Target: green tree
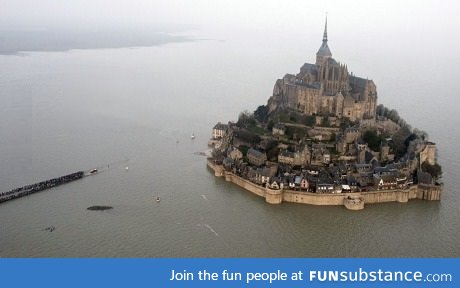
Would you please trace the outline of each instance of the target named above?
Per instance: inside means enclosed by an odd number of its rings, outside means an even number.
[[[336,140],[336,133],[331,133],[330,140],[328,141],[332,142],[335,142]]]
[[[369,148],[373,150],[374,151],[379,151],[380,146],[382,139],[380,138],[375,130],[369,130],[365,131],[362,137],[364,142],[365,142],[368,144]]]
[[[270,119],[267,125],[267,128],[270,132],[273,128],[274,124],[273,120]]]
[[[406,127],[402,127],[402,128],[398,130],[395,134],[392,135],[392,139],[389,144],[390,144],[391,149],[394,151],[396,159],[398,159],[405,155],[410,141],[411,141],[416,138],[414,138],[411,140],[407,138],[411,137],[412,132]]]
[[[246,110],[240,113],[238,118],[237,125],[240,127],[247,127],[255,125],[256,122],[255,121],[254,114],[250,113],[250,112]]]
[[[249,147],[244,145],[240,145],[238,148],[242,153],[245,158],[247,154],[247,152],[249,149]]]
[[[435,179],[441,176],[442,174],[442,167],[438,164],[436,163],[433,165],[430,164],[426,161],[422,163],[422,171],[427,172]]]
[[[297,115],[294,113],[290,113],[289,120],[295,123],[298,121]]]
[[[398,123],[399,123],[400,119],[399,112],[398,114],[397,110],[393,109],[389,111],[387,117],[393,121],[393,122]]]
[[[261,139],[258,135],[249,131],[242,129],[239,131],[237,131],[235,136],[241,140],[250,144],[254,145],[260,143]]]
[[[278,141],[274,140],[272,140],[267,143],[266,151],[267,157],[269,160],[276,161],[279,153],[278,145]]]
[[[314,126],[316,124],[316,120],[315,116],[310,115],[306,117],[306,123],[304,123],[308,126]]]
[[[415,128],[413,130],[413,134],[415,134],[417,138],[423,139],[424,140],[428,138],[428,133],[422,130]]]
[[[382,104],[378,104],[380,105],[377,105],[376,110],[376,114],[380,116],[384,116],[384,106]]]
[[[256,120],[260,122],[265,123],[268,117],[268,107],[265,105],[260,105],[254,112],[254,116]]]

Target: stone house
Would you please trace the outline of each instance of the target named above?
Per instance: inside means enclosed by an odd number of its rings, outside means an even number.
[[[276,189],[276,190],[280,189],[280,187],[278,183],[276,182],[278,181],[273,181],[271,185],[270,186],[271,189]]]
[[[360,132],[358,128],[353,127],[349,127],[344,130],[344,135],[343,133],[344,139],[344,141],[348,144],[352,143],[359,139],[360,137]]]
[[[231,159],[236,160],[242,159],[243,155],[243,153],[239,150],[237,148],[233,148],[229,153],[230,154],[228,154]]]
[[[378,190],[389,189],[395,189],[397,186],[397,182],[396,177],[392,175],[388,175],[380,176],[376,174],[374,174],[374,182],[375,188],[376,186]]]
[[[272,129],[272,134],[275,136],[281,136],[285,135],[286,128],[284,124],[278,123],[274,125]]]
[[[305,178],[303,178],[300,183],[300,188],[306,190],[309,188],[309,183],[307,179]]]
[[[431,166],[432,165],[436,164],[436,144],[431,142],[426,142],[425,145],[424,149],[420,152],[420,163],[428,162]]]
[[[381,145],[380,150],[380,161],[393,161],[394,159],[394,155],[391,155],[390,152],[390,146],[386,143],[385,143]]]
[[[228,129],[228,125],[224,124],[223,124],[220,122],[219,122],[213,127],[212,134],[212,138],[215,139],[219,139],[223,138],[226,134]]]
[[[334,191],[334,186],[335,185],[326,183],[316,184],[316,193],[333,193]]]
[[[292,166],[300,166],[307,165],[310,161],[310,151],[309,151],[307,146],[306,146],[300,151],[293,152],[285,151],[281,151],[278,155],[278,162],[284,164],[286,164]]]
[[[256,166],[260,166],[264,165],[267,160],[267,157],[265,153],[252,148],[250,148],[247,153],[247,155],[249,163],[250,163]]]

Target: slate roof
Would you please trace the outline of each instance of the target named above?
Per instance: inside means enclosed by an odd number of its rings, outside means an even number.
[[[331,57],[332,55],[332,54],[327,44],[327,41],[323,41],[323,42],[317,53],[318,56],[327,56]]]

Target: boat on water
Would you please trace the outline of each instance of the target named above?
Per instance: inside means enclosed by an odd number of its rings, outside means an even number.
[[[160,197],[158,195],[156,198],[156,202],[160,202]]]
[[[195,137],[194,133],[192,133],[191,138],[192,140],[196,138]]]
[[[52,232],[56,229],[55,226],[50,226],[48,227],[47,227],[43,230],[50,232]]]
[[[91,169],[89,172],[90,174],[94,174],[98,172],[98,169],[94,168],[95,169]]]

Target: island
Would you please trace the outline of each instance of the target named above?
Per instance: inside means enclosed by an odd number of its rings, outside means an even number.
[[[208,143],[212,150],[211,156],[207,160],[207,164],[217,177],[222,177],[263,198],[269,203],[276,204],[291,202],[318,205],[342,205],[351,210],[362,210],[365,204],[389,202],[407,202],[411,199],[440,200],[443,189],[441,167],[437,162],[437,148],[435,143],[429,140],[426,132],[412,127],[394,110],[377,103],[377,89],[373,80],[356,76],[348,72],[348,66],[333,59],[328,43],[326,20],[322,43],[316,55],[316,64],[305,63],[296,75],[288,74],[275,82],[273,93],[266,105],[261,105],[253,113],[246,111],[240,113],[237,122],[217,123],[212,130],[212,136]]]

